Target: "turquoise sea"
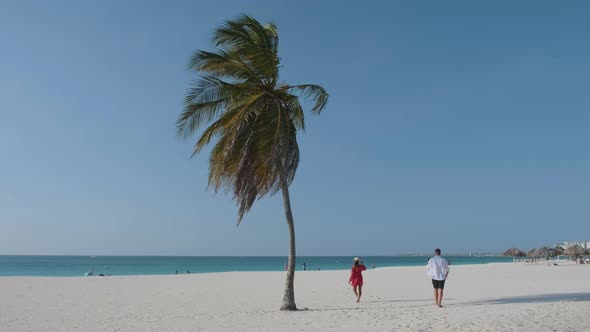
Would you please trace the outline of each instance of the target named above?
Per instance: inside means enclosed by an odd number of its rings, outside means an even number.
[[[249,257],[159,256],[0,256],[0,276],[84,276],[87,271],[94,270],[94,275],[104,274],[119,275],[159,275],[181,273],[195,273],[245,271],[283,271],[287,262],[287,257]],[[308,270],[338,270],[350,268],[353,257],[315,256],[313,257],[297,257],[297,270],[303,270],[304,261]],[[425,265],[429,256],[367,256],[361,258],[369,268],[374,263],[376,267],[397,266],[418,266]],[[497,262],[511,262],[513,258],[494,256],[445,256],[451,261],[452,265],[492,263]]]

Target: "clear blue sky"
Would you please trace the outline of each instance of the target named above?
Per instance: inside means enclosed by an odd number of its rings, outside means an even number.
[[[590,3],[583,1],[353,1],[333,3],[314,1],[217,1],[199,5],[194,1],[0,1],[0,254],[150,254],[173,255],[287,255],[287,233],[280,196],[259,200],[241,226],[235,227],[237,210],[230,196],[206,191],[208,155],[190,159],[191,143],[176,140],[174,124],[182,106],[184,92],[195,75],[184,70],[189,57],[196,49],[210,49],[211,31],[223,21],[244,12],[279,25],[283,80],[293,83],[319,83],[330,92],[330,104],[320,117],[308,116],[308,131],[299,138],[303,156],[292,191],[299,255],[361,255],[429,252],[436,246],[451,251],[499,251],[513,245],[528,249],[565,240],[590,238],[590,96],[589,89],[590,65]]]

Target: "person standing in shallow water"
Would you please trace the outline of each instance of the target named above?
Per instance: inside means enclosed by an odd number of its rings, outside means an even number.
[[[366,270],[366,268],[362,262],[358,257],[354,257],[354,265],[352,266],[351,273],[349,280],[349,284],[353,287],[353,291],[357,298],[357,304],[360,300],[362,295],[363,279],[362,272]]]
[[[441,257],[441,250],[437,248],[435,251],[435,256],[429,259],[427,266],[427,272],[428,276],[432,279],[432,283],[434,288],[434,293],[435,303],[437,306],[442,308],[443,293],[445,282],[450,272],[449,263],[445,258]]]

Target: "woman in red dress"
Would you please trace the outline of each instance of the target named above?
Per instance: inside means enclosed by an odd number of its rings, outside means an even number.
[[[359,302],[362,295],[362,291],[363,281],[362,271],[366,271],[366,268],[362,262],[358,257],[354,257],[354,264],[351,270],[351,276],[350,274],[349,284],[352,285],[354,294],[358,297],[356,302]]]

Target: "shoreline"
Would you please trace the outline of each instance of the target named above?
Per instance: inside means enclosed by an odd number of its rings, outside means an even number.
[[[180,276],[203,275],[207,275],[239,273],[263,273],[284,274],[286,271],[263,271],[254,270],[250,271],[232,271],[202,272],[171,274],[131,274],[119,275],[101,276],[97,275],[91,276],[33,276],[29,275],[9,276],[0,276],[0,279],[5,278],[54,278],[58,279],[69,278],[76,279],[80,278],[85,279],[97,279],[135,277],[173,277]],[[318,271],[314,270],[304,271],[300,270],[296,270],[296,275],[311,273],[335,272],[349,271],[349,267],[345,269],[327,269]],[[366,271],[373,271],[385,269],[412,268],[419,268],[423,265],[409,265],[405,266],[387,266],[377,267],[373,269],[368,267]],[[480,265],[483,266],[497,264],[503,265],[506,264],[515,264],[511,262],[491,262],[489,263],[458,264],[453,266],[476,266]]]
[[[97,275],[93,276],[33,276],[29,275],[9,276],[0,276],[0,279],[19,278],[29,278],[33,279],[42,278],[67,279],[120,279],[137,277],[144,278],[172,277],[198,275],[221,275],[238,273],[251,274],[284,274],[285,271],[262,271],[258,270],[246,271],[238,270],[240,271],[223,271],[203,272],[171,274],[131,274],[119,275],[101,276]],[[475,267],[491,266],[498,265],[498,266],[511,265],[540,266],[548,266],[543,262],[534,263],[514,262],[496,262],[484,263],[462,264],[451,265],[451,268],[459,266],[462,267],[466,266]],[[424,268],[425,270],[426,265],[408,265],[406,266],[387,266],[377,267],[373,269],[369,268],[366,271],[389,270],[412,268]],[[338,272],[349,271],[348,267],[347,269],[328,269],[319,271],[315,270],[304,271],[300,270],[295,271],[297,275],[312,273],[333,272]],[[560,262],[563,264],[558,267],[579,266],[571,261],[563,260],[550,260],[550,262]]]
[[[96,275],[92,276],[48,276],[26,275],[0,276],[0,279],[18,279],[22,278],[39,279],[45,278],[50,279],[71,279],[75,280],[80,279],[133,279],[137,277],[142,278],[150,278],[175,277],[184,276],[188,277],[193,276],[209,276],[233,274],[259,274],[263,275],[268,274],[277,274],[284,275],[285,271],[281,271],[271,270],[267,271],[259,270],[254,270],[248,271],[239,270],[235,271],[220,271],[187,273],[169,274],[131,274],[103,276]],[[497,262],[481,263],[459,264],[449,266],[453,270],[459,267],[467,267],[480,268],[492,266],[516,266],[543,267],[552,268],[586,266],[586,264],[576,264],[575,262],[566,260],[550,260],[550,262],[557,262],[562,264],[558,266],[547,265],[545,260],[534,263],[516,262]],[[426,264],[422,265],[386,266],[371,268],[367,268],[366,273],[370,273],[370,271],[391,271],[411,269],[424,269],[426,272]],[[347,268],[343,269],[310,270],[306,271],[298,270],[295,271],[297,275],[302,275],[328,273],[341,273],[351,271]],[[590,270],[590,265],[587,265],[589,270]]]
[[[281,272],[285,270],[286,258],[282,257],[194,257],[190,258],[178,257],[97,257],[98,258],[49,256],[45,257],[29,256],[5,256],[0,258],[0,277],[14,276],[55,277],[81,277],[92,271],[94,276],[105,275],[161,275],[215,273],[220,272],[263,271]],[[319,256],[315,257],[299,256],[295,271],[302,272],[305,264],[308,272],[327,271],[340,271],[350,269],[349,257],[342,256],[332,257]],[[363,256],[364,264],[371,270],[373,265],[378,268],[387,267],[412,266],[424,266],[430,256],[407,257],[391,256]],[[488,264],[498,262],[512,262],[512,258],[498,257],[444,256],[456,265]]]
[[[282,270],[232,270],[230,271],[208,271],[202,272],[196,271],[189,274],[180,272],[177,274],[173,273],[155,274],[116,274],[102,276],[98,275],[88,276],[80,275],[76,276],[66,275],[62,276],[58,275],[0,275],[0,278],[15,278],[20,277],[43,278],[103,278],[143,276],[168,276],[189,275],[193,274],[197,275],[204,274],[216,274],[235,273],[268,272],[282,273],[286,271]],[[328,268],[319,270],[309,270],[305,271],[301,270],[296,270],[296,274],[305,273],[335,271],[349,271],[350,265],[339,269],[332,269]],[[368,265],[367,270],[375,270],[391,268],[419,267],[427,265],[425,264],[422,265],[402,265],[380,266],[372,268]],[[459,263],[451,265],[453,266],[470,266],[479,265],[502,264],[515,264],[514,262],[485,262],[483,263]],[[517,262],[516,264],[522,263],[521,262]]]

